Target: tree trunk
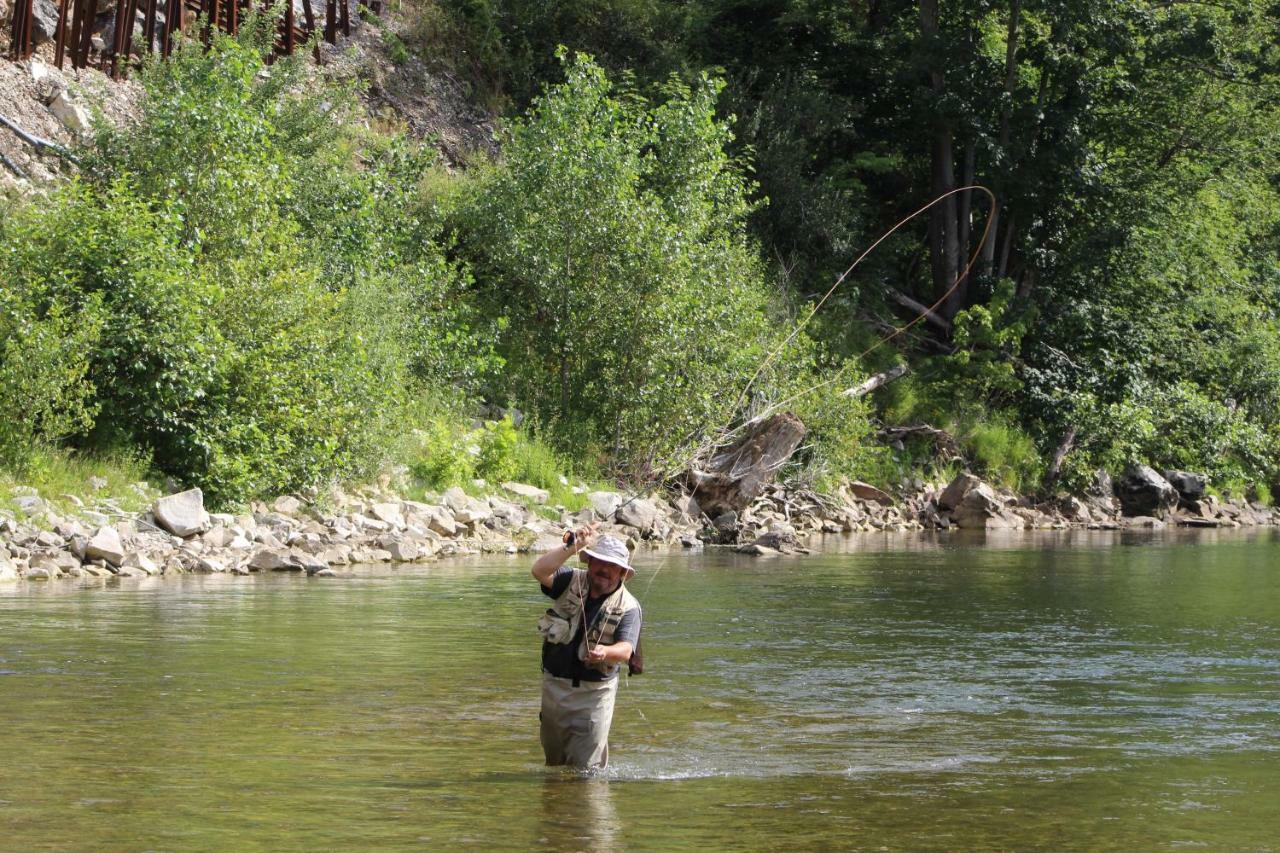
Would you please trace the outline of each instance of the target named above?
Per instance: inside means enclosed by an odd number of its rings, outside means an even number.
[[[958,259],[959,252],[957,231],[958,213],[956,197],[952,196],[930,210],[930,242],[931,262],[935,292],[939,296],[955,285],[960,269]],[[938,120],[933,128],[932,161],[932,191],[935,198],[955,189],[953,138],[953,130],[946,120]],[[939,102],[945,93],[945,80],[942,67],[936,63],[939,24],[937,0],[920,0],[920,27],[925,50],[930,58],[929,65],[930,88]]]
[[[803,423],[792,413],[774,414],[766,419],[749,421],[743,428],[742,436],[729,445],[715,450],[702,468],[695,464],[684,476],[685,484],[708,517],[713,518],[727,511],[741,511],[751,503],[796,450],[807,431]]]
[[[960,275],[963,267],[967,263],[971,236],[972,190],[958,196],[959,208],[957,226],[958,231],[956,264],[957,268],[956,276]],[[968,304],[967,296],[968,282],[967,278],[955,288],[943,308],[943,313],[948,317],[953,317]],[[970,140],[965,146],[965,150],[961,186],[970,186],[974,184],[976,167],[976,144]]]
[[[1017,78],[1017,50],[1020,21],[1020,0],[1012,0],[1006,38],[1006,61],[1001,120],[998,144],[1000,153],[1005,162],[1003,172],[1011,171],[1012,161],[1009,150],[1011,139],[1012,96]],[[994,268],[995,246],[999,232],[999,223],[1000,211],[998,205],[990,212],[991,220],[987,241],[982,248],[982,271],[988,276],[992,274]]]
[[[1051,465],[1046,474],[1044,483],[1046,489],[1052,489],[1060,477],[1063,463],[1066,457],[1073,448],[1077,435],[1077,430],[1076,426],[1071,426],[1067,431],[1054,455]]]

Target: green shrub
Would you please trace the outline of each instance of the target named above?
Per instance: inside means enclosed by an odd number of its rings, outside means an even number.
[[[98,407],[93,398],[93,387],[87,378],[91,364],[89,354],[98,341],[103,320],[97,299],[86,300],[76,311],[68,310],[66,303],[45,289],[7,274],[5,267],[13,257],[9,250],[0,259],[0,278],[7,282],[0,290],[0,413],[0,465],[23,468],[39,445],[57,441],[90,427]],[[0,229],[0,248],[9,249],[13,246],[7,227]]]
[[[494,484],[512,480],[518,472],[516,449],[519,442],[519,435],[509,415],[500,420],[487,422],[479,432],[479,443],[480,449],[476,469],[480,477]]]
[[[66,429],[45,422],[34,431],[51,438],[73,426],[78,444],[95,449],[131,445],[153,453],[158,468],[182,481],[202,484],[215,505],[371,472],[385,457],[389,436],[406,423],[405,407],[415,394],[411,371],[421,379],[465,386],[483,355],[465,326],[470,316],[449,294],[467,282],[432,239],[440,226],[417,196],[417,181],[431,162],[404,144],[365,138],[347,118],[351,94],[317,84],[299,85],[306,58],[265,64],[271,21],[259,17],[239,40],[217,34],[210,49],[193,42],[144,70],[140,119],[126,128],[104,128],[84,158],[85,183],[72,185],[43,206],[30,205],[3,234],[0,272],[50,301],[38,318],[85,353],[95,396],[76,409],[71,378],[63,379]],[[102,344],[89,347],[90,318],[102,303]],[[80,341],[58,312],[84,318]],[[77,412],[102,408],[93,432]],[[75,375],[73,359],[62,375]]]
[[[498,351],[505,363],[503,374],[491,376],[488,397],[522,401],[559,446],[604,445],[625,467],[672,453],[679,438],[729,420],[735,399],[729,391],[749,378],[773,333],[767,320],[768,300],[759,259],[743,228],[749,188],[740,165],[725,153],[729,130],[713,116],[718,83],[704,78],[691,88],[672,82],[656,106],[624,87],[616,90],[598,66],[583,57],[566,64],[567,83],[547,90],[526,120],[515,123],[501,163],[472,185],[456,216],[462,255],[474,264],[482,310],[498,320]]]
[[[397,34],[390,30],[384,30],[382,36],[384,45],[392,62],[398,65],[402,64],[408,61],[410,57],[409,49]]]
[[[978,473],[996,483],[1017,490],[1032,490],[1038,485],[1042,474],[1043,465],[1034,440],[1022,430],[1000,417],[972,426],[964,438],[964,444],[971,455]]]
[[[130,441],[169,454],[177,437],[192,429],[202,400],[211,390],[224,346],[209,309],[223,297],[222,289],[209,283],[190,252],[178,246],[179,221],[172,211],[140,199],[124,179],[96,189],[78,182],[16,214],[13,231],[0,238],[7,250],[0,262],[0,276],[29,289],[41,290],[79,316],[102,318],[100,345],[83,348],[99,412],[91,445],[111,448]]]
[[[460,430],[452,419],[437,416],[429,420],[418,433],[418,446],[411,449],[410,473],[429,489],[440,489],[471,482],[476,476],[476,455],[470,451],[474,446],[478,455],[478,447],[471,445],[468,431]]]

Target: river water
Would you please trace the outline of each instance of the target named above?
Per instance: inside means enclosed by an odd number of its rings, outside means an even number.
[[[485,558],[329,579],[271,575],[0,587],[0,848],[230,850],[444,848],[594,850],[849,849],[1280,848],[1280,535],[1207,533],[1016,535],[995,539],[899,535],[830,541],[823,555],[762,560],[719,553],[643,557],[633,586],[645,608],[646,674],[620,686],[608,774],[589,780],[542,768],[537,736],[538,649],[533,625],[545,604],[522,558]]]

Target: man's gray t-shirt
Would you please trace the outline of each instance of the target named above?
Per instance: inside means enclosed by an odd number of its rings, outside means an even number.
[[[585,604],[585,622],[580,624],[577,632],[571,642],[566,644],[555,644],[544,641],[542,649],[542,670],[554,676],[582,681],[603,681],[617,676],[618,667],[609,675],[588,666],[578,659],[577,652],[583,637],[586,624],[593,624],[607,595],[597,599],[588,597]],[[642,611],[638,607],[622,616],[614,633],[614,642],[629,641],[634,649],[638,643],[642,621]],[[566,590],[574,573],[581,570],[565,566],[557,570],[549,587],[541,586],[543,593],[553,599],[559,598]]]

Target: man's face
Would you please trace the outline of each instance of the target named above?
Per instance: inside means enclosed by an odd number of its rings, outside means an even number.
[[[593,557],[589,557],[588,576],[590,587],[590,596],[597,597],[611,593],[616,589],[626,569],[616,564]]]

